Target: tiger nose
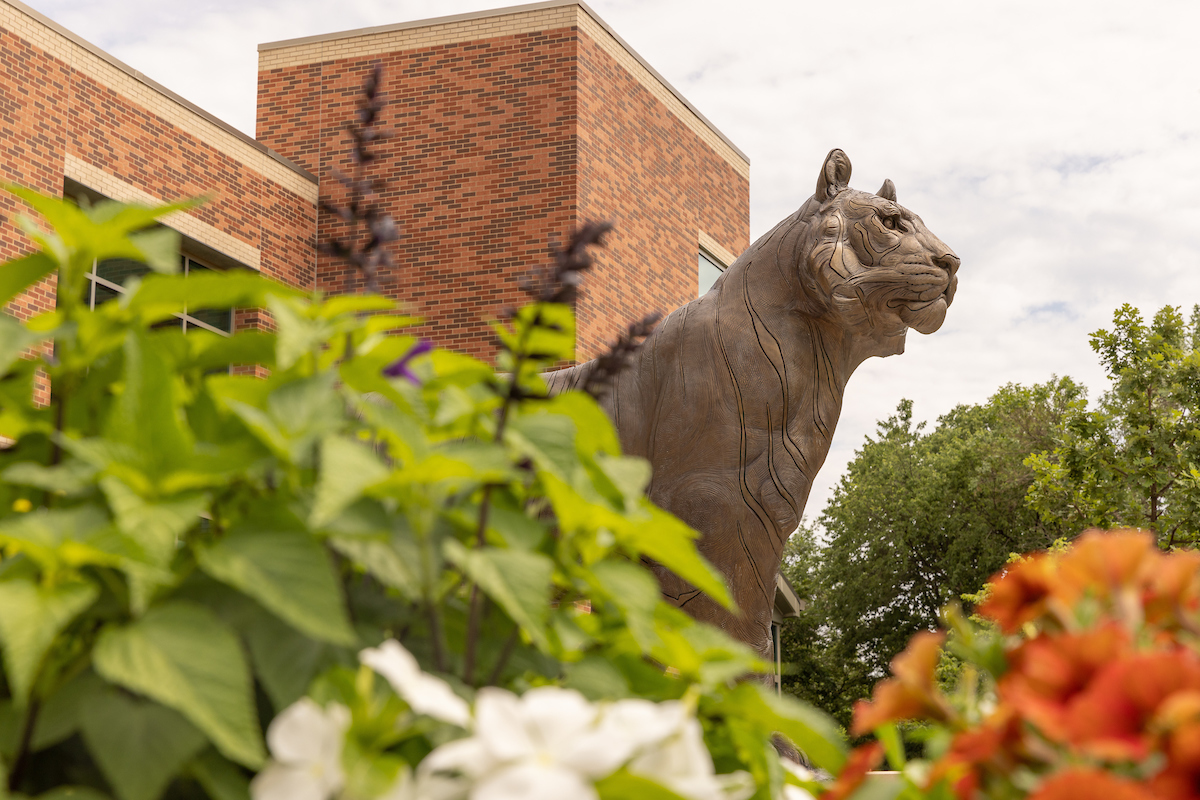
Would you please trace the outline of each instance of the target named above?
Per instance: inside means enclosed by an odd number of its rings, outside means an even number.
[[[946,270],[952,276],[956,274],[961,262],[960,258],[950,251],[946,252],[932,259],[936,265]]]

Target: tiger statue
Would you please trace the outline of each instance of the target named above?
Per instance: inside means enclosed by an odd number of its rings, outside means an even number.
[[[828,454],[849,376],[868,357],[902,354],[908,327],[927,335],[939,329],[955,294],[960,259],[909,210],[899,205],[890,179],[875,195],[848,188],[852,165],[844,152],[836,148],[824,159],[814,196],[745,251],[703,296],[674,311],[660,323],[600,401],[616,425],[625,453],[646,458],[654,468],[648,498],[700,531],[699,549],[725,576],[740,613],[731,612],[667,570],[653,564],[666,598],[698,619],[713,622],[769,659],[772,655],[770,627],[777,576],[785,543],[799,523],[814,479]],[[552,393],[584,385],[595,360],[546,375]]]

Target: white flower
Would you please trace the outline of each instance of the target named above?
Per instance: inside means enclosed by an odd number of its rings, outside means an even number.
[[[332,702],[325,710],[309,698],[305,697],[288,707],[273,720],[268,729],[267,740],[273,759],[251,783],[250,789],[253,800],[326,800],[342,788],[344,781],[341,760],[345,732],[350,725],[350,711],[344,706]]]
[[[470,724],[470,710],[466,701],[456,695],[447,683],[439,678],[422,672],[415,658],[397,640],[391,639],[374,648],[365,649],[359,653],[360,661],[384,677],[392,687],[409,705],[415,712],[465,728]]]
[[[811,781],[816,780],[815,774],[809,769],[784,757],[781,761],[783,767],[794,776],[803,781]],[[781,796],[782,800],[814,800],[813,795],[801,787],[786,783],[783,787]]]
[[[744,800],[754,793],[755,785],[750,775],[744,772],[716,775],[711,757],[704,743],[701,726],[695,718],[685,717],[675,732],[656,746],[647,749],[634,758],[628,767],[631,772],[650,779],[691,800]]]
[[[428,776],[454,774],[458,787],[458,796],[478,800],[593,800],[597,797],[593,782],[612,773],[631,757],[640,741],[626,730],[626,723],[645,710],[631,705],[608,718],[576,691],[557,687],[539,687],[519,698],[508,691],[489,687],[479,690],[475,716],[475,736],[449,743],[436,749],[420,764],[419,775]]]

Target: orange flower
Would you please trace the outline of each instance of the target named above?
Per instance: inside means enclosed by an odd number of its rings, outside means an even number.
[[[986,600],[977,607],[978,613],[996,621],[1005,633],[1013,633],[1026,623],[1044,614],[1054,586],[1054,559],[1046,555],[1038,555],[1013,565],[990,581],[991,591]]]
[[[1193,652],[1181,650],[1127,656],[1103,668],[1088,687],[1073,700],[1066,716],[1067,739],[1086,754],[1109,759],[1141,759],[1149,754],[1154,743],[1149,723],[1168,699],[1182,692],[1200,691],[1200,662]]]
[[[1120,778],[1110,773],[1090,768],[1074,767],[1062,771],[1045,780],[1035,792],[1029,795],[1028,800],[1160,800],[1144,785]]]
[[[1160,706],[1151,725],[1152,728],[1165,734],[1167,742],[1164,748],[1171,766],[1200,776],[1200,690],[1179,691],[1168,697]]]
[[[1200,551],[1181,551],[1164,556],[1150,577],[1145,599],[1145,612],[1147,623],[1174,626],[1179,625],[1179,619],[1186,614],[1195,614],[1200,607]]]
[[[1060,741],[1067,739],[1067,713],[1074,698],[1088,687],[1098,671],[1116,658],[1129,647],[1129,637],[1121,627],[1111,624],[1080,634],[1062,634],[1040,637],[1023,643],[1009,654],[1010,669],[1000,681],[998,689],[1000,699],[1038,727],[1048,737]]]
[[[924,631],[913,636],[905,650],[892,661],[891,670],[894,677],[876,684],[871,702],[859,700],[855,705],[852,732],[853,736],[861,736],[888,722],[916,718],[941,720],[947,718],[947,708],[934,687],[934,674],[940,655],[940,648],[945,638],[945,633]]]
[[[867,773],[876,767],[882,761],[883,747],[879,742],[872,742],[857,748],[851,752],[845,766],[833,784],[825,792],[820,795],[820,800],[843,800],[853,794],[866,778]]]
[[[1129,529],[1108,532],[1097,530],[1091,530],[1081,534],[1068,551],[1058,557],[1058,583],[1054,591],[1065,603],[1074,603],[1088,593],[1103,597],[1136,591],[1140,593],[1140,589],[1157,567],[1163,556],[1150,532]]]
[[[1200,691],[1181,691],[1172,695],[1162,703],[1150,726],[1154,730],[1161,735],[1160,749],[1167,757],[1167,766],[1151,779],[1150,783],[1160,797],[1183,800],[1200,796]]]
[[[938,760],[930,774],[928,787],[932,787],[943,780],[949,781],[956,796],[962,800],[966,800],[974,796],[980,784],[982,773],[989,768],[1002,773],[1010,771],[1013,764],[1013,756],[1020,739],[1020,721],[1009,707],[1001,707],[979,727],[960,732],[954,738],[948,751]]]

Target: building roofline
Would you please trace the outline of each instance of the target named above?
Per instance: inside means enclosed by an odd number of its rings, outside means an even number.
[[[748,165],[750,158],[696,108],[684,95],[673,86],[582,0],[543,0],[543,1],[480,11],[370,27],[258,44],[258,52],[282,49],[358,37],[389,33],[438,25],[446,25],[494,17],[568,6],[578,6],[611,36],[660,83]]]
[[[165,87],[49,18],[19,0],[0,0],[40,23],[162,95],[270,157],[295,173],[313,183],[317,183],[317,177],[292,161],[267,147],[257,140]]]

